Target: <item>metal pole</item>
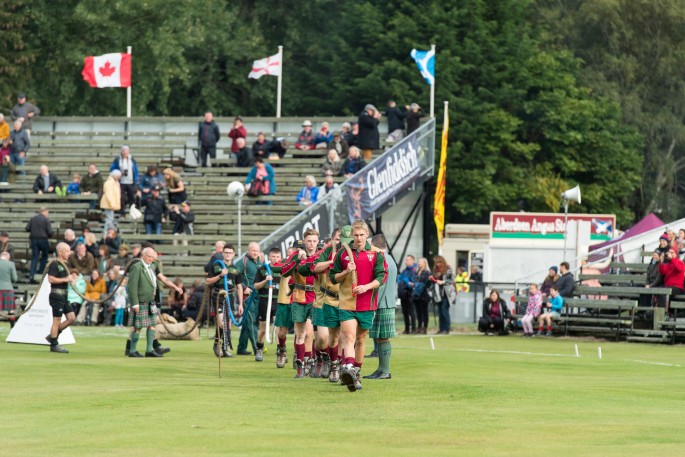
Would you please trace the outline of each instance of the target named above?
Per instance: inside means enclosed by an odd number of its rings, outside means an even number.
[[[281,117],[281,104],[282,86],[283,64],[283,46],[278,46],[278,53],[279,59],[280,69],[277,80],[277,110],[276,117],[279,118]]]
[[[565,217],[564,222],[565,226],[564,227],[564,237],[563,258],[564,263],[566,260],[566,251],[567,243],[568,229],[567,225],[568,221],[568,200],[564,198],[564,203]]]
[[[435,117],[434,112],[435,86],[436,79],[434,73],[433,82],[431,85],[430,92],[431,90],[430,97],[430,117],[433,118]],[[436,45],[432,44],[431,48],[433,55],[434,60],[435,58],[435,53]]]
[[[130,121],[131,115],[131,84],[127,89],[127,119],[129,119]],[[128,45],[127,50],[127,52],[130,56],[132,53],[132,47]]]
[[[238,206],[238,252],[240,258],[242,255],[242,247],[241,240],[242,236],[241,231],[241,209],[242,197],[237,198]]]

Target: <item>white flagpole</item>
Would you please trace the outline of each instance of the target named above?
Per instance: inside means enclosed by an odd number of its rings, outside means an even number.
[[[131,84],[127,89],[127,119],[131,119]],[[128,45],[127,50],[127,54],[131,55],[132,53],[132,47]]]
[[[277,110],[276,117],[279,118],[281,117],[281,104],[282,86],[283,64],[283,46],[278,46],[278,51],[279,61],[281,66],[280,71],[278,76],[277,89]]]
[[[436,80],[435,75],[435,70],[434,72],[433,83],[431,84],[430,103],[430,117],[433,118],[435,117],[434,111],[435,89],[435,84]],[[436,47],[435,43],[431,45],[431,50],[433,54],[435,60],[436,58],[435,53]]]

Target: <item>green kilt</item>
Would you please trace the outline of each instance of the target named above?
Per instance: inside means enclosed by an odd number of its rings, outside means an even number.
[[[274,326],[278,327],[282,327],[289,328],[293,326],[292,317],[291,304],[286,304],[278,303],[277,307],[275,319]]]
[[[372,326],[369,332],[369,337],[373,338],[382,339],[395,338],[395,308],[384,308],[382,309],[377,309],[374,317]]]
[[[312,308],[312,324],[315,326],[319,326],[326,327],[325,323],[324,314],[323,308]]]
[[[155,326],[155,317],[150,311],[150,306],[146,304],[145,305],[141,305],[133,320],[133,325],[135,329],[141,329]]]

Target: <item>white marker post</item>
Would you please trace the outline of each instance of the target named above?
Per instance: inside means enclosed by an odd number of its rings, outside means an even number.
[[[435,347],[433,338],[431,336],[430,340],[431,348],[433,350],[435,350]]]
[[[601,359],[602,359],[602,351],[601,347],[598,347],[598,358]]]
[[[579,353],[578,346],[579,345],[575,344],[575,354],[578,359],[579,357]]]

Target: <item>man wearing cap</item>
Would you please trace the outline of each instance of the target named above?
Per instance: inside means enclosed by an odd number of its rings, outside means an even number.
[[[204,114],[204,120],[199,123],[198,134],[198,138],[200,153],[201,167],[207,167],[207,157],[211,157],[213,160],[216,156],[216,145],[220,138],[220,134],[219,127],[213,119],[213,114],[209,111]]]
[[[242,119],[240,116],[236,116],[234,120],[233,127],[229,132],[227,136],[232,139],[231,150],[232,153],[236,153],[239,149],[236,141],[239,137],[240,138],[246,139],[247,135],[247,131],[245,127]]]
[[[337,131],[333,133],[333,139],[329,146],[329,149],[334,149],[338,154],[340,160],[344,160],[348,157],[349,153],[349,145],[345,139],[342,136],[341,132]]]
[[[28,136],[30,137],[32,126],[32,120],[40,114],[40,109],[31,103],[26,101],[26,93],[18,93],[17,103],[13,108],[11,114],[12,120],[18,120],[22,122]]]
[[[146,234],[162,234],[162,224],[164,224],[168,215],[168,209],[164,199],[160,197],[160,186],[155,186],[152,190],[151,197],[147,199],[145,203],[144,220],[146,230]]]
[[[59,336],[64,329],[74,323],[75,319],[75,314],[73,309],[67,298],[67,290],[68,284],[77,280],[78,276],[75,274],[70,274],[65,264],[71,253],[69,246],[64,243],[58,243],[56,247],[56,261],[52,262],[49,267],[47,273],[49,282],[51,287],[49,297],[49,303],[52,309],[52,323],[50,332],[46,338],[50,345],[50,352],[63,353],[69,353],[66,349],[61,347],[58,343]],[[62,322],[62,315],[66,315],[66,320]]]
[[[26,225],[25,230],[29,235],[31,245],[32,255],[29,277],[30,283],[35,284],[34,274],[38,271],[43,272],[47,263],[50,247],[48,239],[52,237],[53,233],[50,220],[48,218],[48,209],[45,207],[41,207],[36,215],[31,218]],[[40,257],[40,266],[38,270],[36,269]]]
[[[191,236],[195,233],[193,227],[195,216],[191,209],[190,202],[185,201],[180,204],[181,208],[173,204],[170,210],[170,218],[174,223],[174,227],[172,233],[175,235],[187,235]],[[187,246],[188,242],[185,238],[182,242],[182,246]],[[177,240],[174,240],[174,245],[177,245]]]
[[[26,160],[26,156],[30,148],[30,138],[21,120],[16,120],[14,123],[14,129],[10,134],[10,160],[12,164],[23,166]],[[23,175],[26,173],[22,170],[20,170],[16,173]]]
[[[362,156],[365,161],[370,161],[373,157],[373,151],[380,149],[380,135],[378,127],[381,114],[374,105],[368,103],[358,117],[359,132],[357,141],[357,145],[362,152]]]
[[[126,204],[130,205],[135,203],[136,188],[139,178],[138,166],[135,160],[131,156],[129,147],[125,145],[121,147],[120,154],[113,160],[109,171],[119,170],[121,174],[119,181],[121,192],[121,203],[120,214],[123,216],[126,210]]]
[[[360,374],[364,357],[365,341],[373,323],[374,313],[378,305],[378,288],[386,282],[388,267],[383,253],[377,248],[370,245],[367,241],[369,229],[365,221],[357,219],[351,224],[353,242],[343,245],[336,255],[334,263],[329,274],[332,283],[339,284],[339,315],[341,323],[341,343],[344,353],[344,359],[341,371],[341,382],[346,385],[351,392],[361,389]]]
[[[297,140],[295,144],[295,149],[306,151],[314,148],[315,145],[314,140],[314,136],[312,133],[312,124],[310,120],[305,120],[302,125],[303,129]]]

